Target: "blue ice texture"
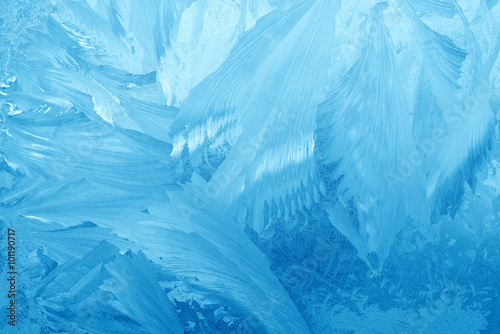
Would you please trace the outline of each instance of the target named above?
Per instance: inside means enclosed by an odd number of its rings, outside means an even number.
[[[500,2],[494,0],[0,0],[0,333],[139,334],[185,333],[356,334],[500,334],[500,140],[498,126],[500,103]],[[9,307],[15,302],[14,318]]]

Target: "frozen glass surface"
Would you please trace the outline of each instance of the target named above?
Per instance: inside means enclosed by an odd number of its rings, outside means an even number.
[[[496,0],[173,0],[0,0],[0,289],[2,314],[0,333],[143,334],[182,333],[500,334],[500,145],[497,120],[500,107],[500,3]]]

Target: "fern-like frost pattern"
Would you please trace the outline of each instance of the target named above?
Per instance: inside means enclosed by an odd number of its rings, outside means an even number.
[[[489,0],[189,0],[21,0],[0,2],[0,250],[1,333],[144,333],[329,333],[500,334],[500,142],[497,123],[500,106],[500,2]]]

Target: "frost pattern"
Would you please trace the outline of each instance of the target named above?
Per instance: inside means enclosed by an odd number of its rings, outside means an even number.
[[[500,156],[497,119],[500,106],[500,5],[498,1],[404,0],[377,1],[367,0],[193,0],[27,0],[0,2],[0,208],[2,281],[7,274],[7,228],[15,228],[18,277],[16,327],[0,322],[1,333],[498,333],[500,329]]]

